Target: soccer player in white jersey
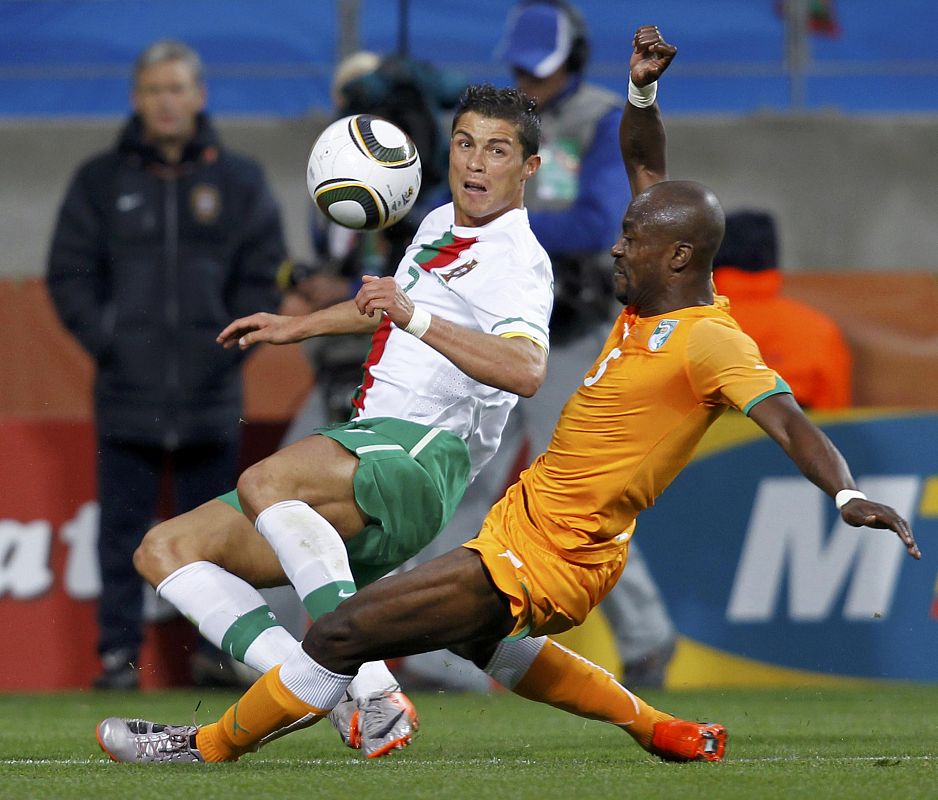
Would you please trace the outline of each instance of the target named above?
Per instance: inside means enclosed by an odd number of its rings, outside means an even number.
[[[220,344],[245,348],[257,341],[285,343],[320,335],[375,331],[352,421],[295,443],[245,471],[235,491],[150,530],[134,557],[141,574],[200,628],[203,636],[261,672],[281,663],[300,645],[277,621],[256,588],[293,584],[312,619],[332,610],[360,586],[381,577],[415,554],[444,527],[471,479],[496,450],[506,418],[518,395],[531,396],[545,377],[553,281],[548,257],[530,231],[523,203],[525,181],[538,170],[539,122],[531,101],[516,90],[470,86],[455,113],[450,150],[449,180],[453,201],[427,215],[393,278],[367,279],[355,299],[300,318],[259,314],[234,321],[219,336]],[[373,758],[409,743],[417,724],[415,711],[382,661],[364,666],[331,718],[346,742]],[[292,563],[297,549],[311,556],[301,570],[285,575],[280,558]]]

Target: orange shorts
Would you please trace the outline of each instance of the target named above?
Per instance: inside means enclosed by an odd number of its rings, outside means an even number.
[[[530,521],[519,516],[513,496],[511,492],[491,509],[478,536],[462,545],[479,553],[496,587],[509,598],[515,626],[510,635],[510,639],[559,633],[583,623],[590,611],[598,604],[619,578],[627,559],[627,544],[610,545],[610,559],[598,564],[579,564],[565,558],[562,552],[551,547],[544,535],[532,529]]]

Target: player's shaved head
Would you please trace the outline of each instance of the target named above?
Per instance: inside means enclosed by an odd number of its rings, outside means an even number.
[[[622,235],[613,247],[615,292],[617,299],[645,316],[688,306],[712,304],[712,262],[722,240],[725,224],[724,212],[714,193],[699,183],[688,181],[666,181],[654,185],[633,198],[623,220]]]
[[[680,240],[693,245],[694,251],[689,266],[709,270],[723,237],[725,225],[724,211],[714,193],[704,185],[691,181],[666,181],[654,185],[634,198],[630,208],[636,222],[654,235],[673,241]]]

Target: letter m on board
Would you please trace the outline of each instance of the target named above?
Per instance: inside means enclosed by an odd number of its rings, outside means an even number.
[[[843,588],[847,586],[842,615],[849,620],[873,619],[875,615],[886,616],[890,609],[905,551],[904,545],[892,531],[850,527],[837,516],[832,529],[826,536],[826,508],[833,500],[802,478],[767,478],[759,485],[727,610],[727,619],[736,622],[766,622],[774,618],[784,578],[787,574],[787,616],[794,621],[820,621],[828,618]],[[858,487],[869,496],[894,507],[904,517],[909,518],[919,492],[921,480],[918,476],[867,477]]]

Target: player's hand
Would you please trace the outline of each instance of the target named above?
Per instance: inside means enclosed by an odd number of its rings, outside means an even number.
[[[897,534],[911,556],[916,559],[921,559],[921,553],[915,541],[910,527],[907,521],[903,518],[892,508],[876,502],[858,498],[854,498],[847,502],[841,510],[842,520],[855,527],[865,526],[872,528],[893,530]]]
[[[216,341],[227,349],[237,346],[242,350],[246,350],[253,344],[263,342],[275,344],[287,344],[296,342],[308,337],[304,323],[306,317],[296,316],[284,316],[263,312],[234,320],[216,337]]]
[[[385,313],[395,325],[401,328],[406,327],[414,312],[414,304],[403,290],[392,277],[363,276],[363,284],[356,296],[355,302],[361,314],[372,317],[377,313]]]
[[[657,80],[664,73],[676,54],[677,48],[667,43],[661,35],[656,26],[642,26],[637,30],[633,39],[633,52],[630,58],[630,76],[633,84],[637,87],[643,87]]]

